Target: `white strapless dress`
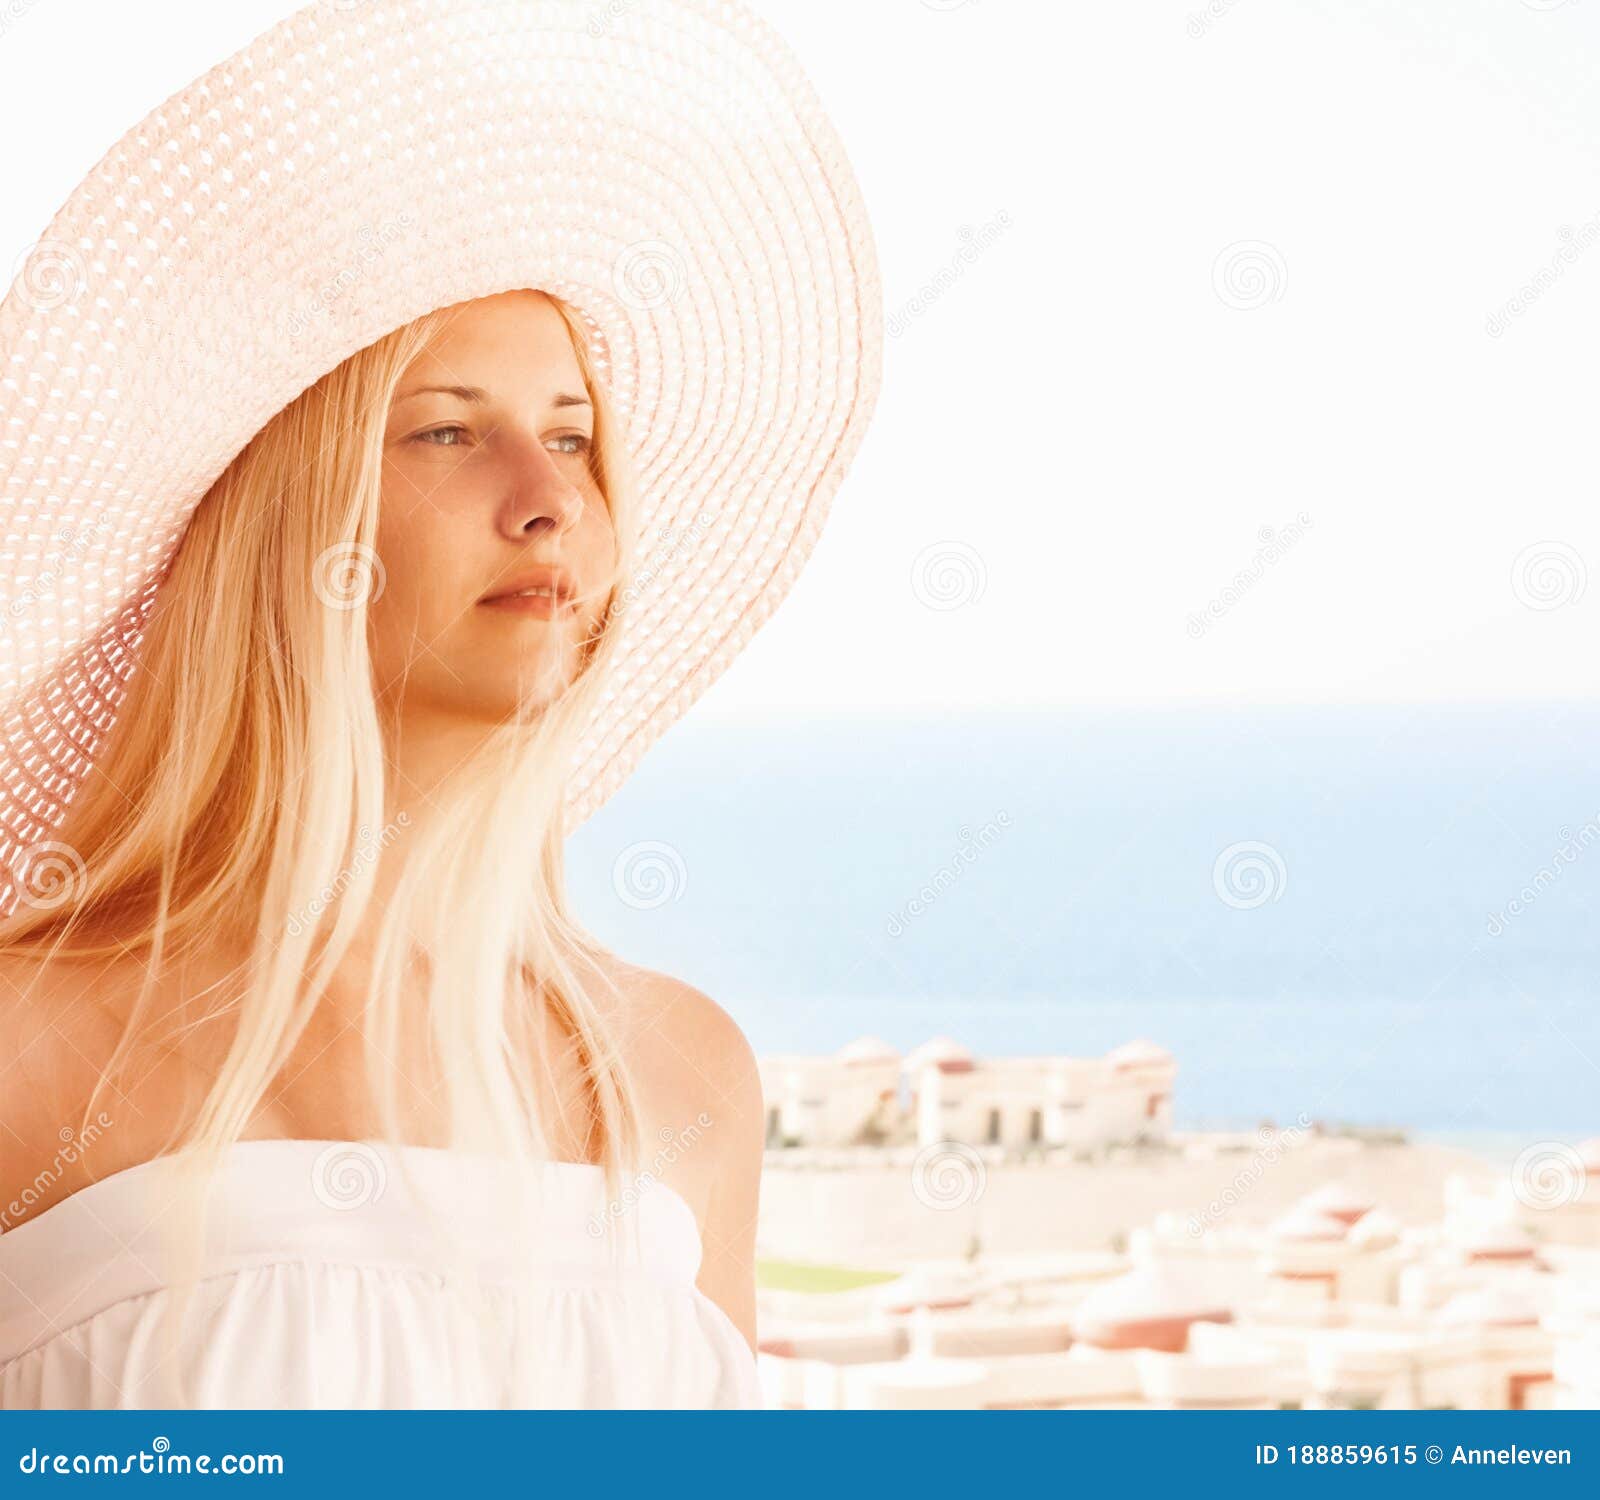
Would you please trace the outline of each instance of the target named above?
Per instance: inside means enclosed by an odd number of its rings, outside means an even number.
[[[610,1205],[599,1166],[542,1162],[530,1176],[489,1158],[422,1146],[305,1140],[237,1142],[224,1157],[209,1201],[213,1252],[180,1347],[190,1404],[208,1408],[718,1408],[762,1405],[755,1358],[733,1321],[695,1285],[703,1250],[693,1210],[666,1184],[649,1179]],[[169,1293],[160,1217],[172,1198],[172,1182],[159,1160],[115,1172],[0,1235],[0,1409],[149,1408],[171,1401],[157,1374],[166,1349],[161,1313]],[[483,1279],[490,1317],[480,1317],[460,1299],[451,1259],[401,1170],[409,1170],[428,1204],[444,1204]],[[517,1223],[534,1227],[518,1248]]]

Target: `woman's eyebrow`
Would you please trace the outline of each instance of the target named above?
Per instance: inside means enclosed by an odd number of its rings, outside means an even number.
[[[472,404],[486,404],[490,398],[488,393],[481,388],[461,385],[430,385],[415,388],[397,397],[395,405],[427,393],[442,393]],[[563,392],[552,397],[551,406],[558,407],[588,406],[592,404],[586,396]]]

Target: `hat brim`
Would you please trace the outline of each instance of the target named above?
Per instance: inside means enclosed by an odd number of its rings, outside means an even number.
[[[322,0],[297,12],[153,111],[106,154],[30,250],[0,308],[0,509],[8,564],[0,583],[0,866],[52,832],[114,720],[159,580],[199,499],[266,421],[346,357],[426,311],[520,287],[543,288],[577,306],[593,324],[639,477],[641,568],[621,617],[617,675],[572,767],[567,826],[575,829],[616,790],[647,749],[715,680],[788,592],[811,551],[874,406],[881,369],[881,291],[869,224],[843,147],[788,48],[766,23],[728,0]]]

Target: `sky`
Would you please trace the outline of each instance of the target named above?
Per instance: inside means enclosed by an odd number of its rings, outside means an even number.
[[[881,260],[889,334],[879,410],[817,551],[792,595],[703,702],[700,719],[811,711],[1028,708],[1198,699],[1314,703],[1593,698],[1600,567],[1594,444],[1600,304],[1600,6],[1571,0],[1253,0],[1064,7],[1011,0],[752,0],[792,44],[838,127],[862,183]],[[0,137],[8,141],[0,272],[39,235],[71,185],[149,108],[294,8],[281,0],[171,1],[135,7],[106,0],[14,0],[0,8]]]

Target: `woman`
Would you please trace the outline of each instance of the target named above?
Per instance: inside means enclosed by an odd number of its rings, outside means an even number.
[[[735,4],[657,0],[597,21],[589,6],[512,0],[372,0],[359,8],[308,6],[152,114],[76,189],[0,310],[8,399],[0,414],[11,580],[0,679],[9,689],[0,806],[9,884],[0,931],[0,1406],[756,1405],[753,1255],[763,1111],[751,1049],[730,1015],[688,983],[623,963],[581,928],[564,900],[562,843],[732,658],[794,582],[872,410],[879,354],[877,273],[853,178],[809,90],[777,38]]]

